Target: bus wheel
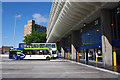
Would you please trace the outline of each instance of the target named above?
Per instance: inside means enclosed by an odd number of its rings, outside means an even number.
[[[50,60],[50,58],[48,57],[45,59]]]
[[[21,60],[21,58],[19,57],[17,57],[17,60]]]

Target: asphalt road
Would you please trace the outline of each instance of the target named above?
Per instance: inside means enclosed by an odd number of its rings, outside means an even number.
[[[79,64],[74,63],[71,61],[66,60],[62,59],[57,59],[48,61],[46,60],[23,60],[19,61],[15,60],[10,60],[6,57],[2,57],[2,62],[0,62],[0,64],[2,64],[2,66],[0,68],[1,71],[2,69],[2,78],[118,78],[118,75],[113,73],[108,73],[110,72],[103,71],[93,68],[89,67]]]

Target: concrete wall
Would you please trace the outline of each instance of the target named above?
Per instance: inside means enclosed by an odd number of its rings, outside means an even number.
[[[73,31],[71,37],[71,47],[72,59],[75,60],[76,60],[76,54],[77,50],[76,52],[77,43],[79,43],[79,37],[78,39],[79,35],[79,31]]]
[[[112,66],[112,35],[111,32],[112,34],[111,29],[111,25],[110,27],[111,23],[111,17],[110,10],[104,9],[102,9],[101,12],[101,23],[102,37],[102,48],[103,58],[103,62],[105,66]]]

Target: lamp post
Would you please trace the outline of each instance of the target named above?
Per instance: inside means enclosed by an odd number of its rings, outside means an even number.
[[[14,37],[13,42],[14,40],[13,47],[15,47],[15,38],[16,26],[16,15],[18,14],[17,11],[15,15],[15,19],[14,30]]]

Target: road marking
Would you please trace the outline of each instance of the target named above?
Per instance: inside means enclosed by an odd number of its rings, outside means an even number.
[[[67,60],[57,59],[55,60],[51,60],[49,61],[54,62],[59,61],[57,62],[64,61],[69,61]]]
[[[74,63],[85,66],[91,68],[99,70],[110,73],[117,75],[119,75],[120,73],[111,71],[109,70],[96,67],[89,65],[84,64],[73,61],[68,60],[73,63]]]
[[[35,73],[31,72],[33,73],[27,73],[23,72],[25,73],[1,73],[3,74],[7,74],[5,75],[10,74],[18,74],[16,75],[21,74],[65,74],[63,73],[68,74],[80,74],[78,73],[83,74],[88,74],[86,73],[91,74],[95,74],[100,72],[47,72]]]
[[[23,62],[23,61],[15,61],[15,62],[0,62],[0,64],[45,64],[48,63],[48,64],[55,64],[58,63],[58,61],[55,62],[55,61],[37,61],[37,62],[35,62],[33,61],[33,62],[28,62],[28,61],[25,61]],[[61,62],[61,61],[59,63],[65,63],[65,62]],[[68,62],[68,61],[67,61]],[[53,63],[54,62],[54,63]]]
[[[9,57],[9,55],[0,55],[1,59],[3,57]]]

